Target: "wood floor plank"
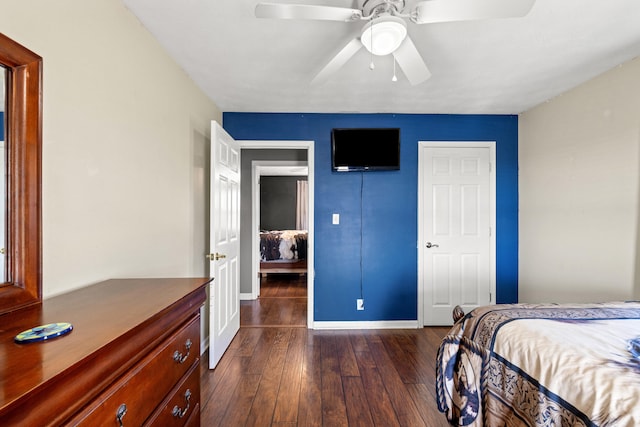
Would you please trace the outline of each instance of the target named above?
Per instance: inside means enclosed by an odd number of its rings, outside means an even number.
[[[246,358],[231,356],[227,368],[222,375],[221,378],[211,392],[210,396],[206,398],[201,397],[202,408],[201,419],[207,420],[207,425],[216,425],[224,416],[233,396],[229,391],[235,389],[243,376],[244,369],[246,365]],[[225,353],[224,358],[228,355]]]
[[[447,427],[449,424],[444,416],[438,410],[436,401],[433,397],[428,387],[424,384],[408,384],[407,388],[412,398],[419,410],[419,412],[427,426],[432,427]]]
[[[366,338],[365,337],[360,330],[353,330],[349,332],[349,336],[354,353],[362,351],[369,351]]]
[[[422,357],[421,353],[407,352],[405,355],[406,364],[411,365],[414,369],[417,376],[414,384],[435,384],[435,379],[436,375],[435,368],[435,358],[430,357],[428,358]]]
[[[375,425],[392,427],[401,426],[388,394],[383,380],[378,371],[375,361],[368,350],[366,351],[360,351],[355,353],[361,375],[361,379],[365,390],[367,399]]]
[[[244,301],[244,300],[240,302],[240,312],[241,326],[254,325],[259,325],[259,321],[258,319],[260,312],[260,306],[252,301]]]
[[[282,377],[281,385],[278,391],[273,418],[273,424],[294,423],[297,421],[301,387],[304,352],[304,345],[306,341],[307,329],[293,329],[287,352]]]
[[[344,392],[340,370],[340,364],[339,357],[336,346],[336,340],[334,335],[325,334],[321,336],[320,342],[321,352],[321,383],[322,413],[323,425],[330,426],[339,426],[348,425]]]
[[[426,327],[422,329],[424,333],[419,336],[422,340],[423,345],[429,349],[429,352],[437,353],[438,348],[439,344],[442,339],[450,329],[449,327]]]
[[[373,419],[362,380],[362,378],[358,376],[347,376],[342,378],[345,397],[345,402],[347,410],[348,426],[369,427],[374,425]]]
[[[416,335],[410,330],[397,330],[394,336],[397,341],[404,351],[413,352],[417,352],[416,339]]]
[[[219,361],[216,370],[209,370],[208,367],[209,355],[207,350],[206,354],[201,359],[201,364],[205,364],[202,370],[201,368],[201,372],[207,372],[208,374],[206,378],[207,388],[206,392],[201,391],[201,396],[206,396],[212,392],[218,384],[228,368],[241,344],[247,335],[252,334],[252,332],[248,330],[240,330],[225,353],[229,357],[224,357]]]
[[[292,326],[304,327],[305,329],[307,326],[307,298],[295,298],[294,301],[294,307],[290,324]]]
[[[289,345],[290,339],[292,332],[292,328],[281,328],[276,330],[276,335],[274,341],[273,346],[277,348],[286,349]]]
[[[292,321],[295,302],[295,301],[290,299],[286,299],[284,300],[288,303],[283,305],[283,310],[280,311],[280,317],[281,319],[280,324],[286,325],[290,325]]]
[[[444,331],[439,334],[432,337],[426,334],[430,333],[429,328],[423,328],[422,333],[416,335],[416,358],[424,362],[429,366],[428,371],[435,367],[436,355],[441,340],[444,335]],[[431,373],[435,374],[435,368]]]
[[[232,359],[229,357],[222,360],[222,358],[218,364],[218,368],[216,371],[210,370],[208,365],[209,360],[208,356],[209,352],[208,349],[201,355],[200,364],[200,399],[201,409],[205,406],[213,394],[213,390]]]
[[[269,309],[268,314],[264,319],[264,323],[267,325],[286,325],[290,322],[291,312],[291,304],[290,300],[279,299],[276,303],[271,304]],[[263,302],[267,302],[266,299],[262,299]]]
[[[419,374],[412,363],[406,363],[407,354],[397,340],[396,335],[388,335],[382,337],[382,341],[392,362],[402,381],[406,384],[413,384],[421,382]]]
[[[371,353],[381,376],[383,380],[393,406],[401,425],[415,427],[425,425],[398,372],[382,341],[370,341],[369,345]]]
[[[240,337],[239,344],[235,350],[234,354],[240,357],[249,357],[253,355],[255,348],[259,342],[262,336],[262,331],[258,330],[247,329],[242,331],[243,333]],[[231,343],[236,340],[235,336]]]
[[[246,426],[263,426],[271,424],[276,401],[276,397],[280,386],[287,348],[281,341],[275,340],[274,341],[270,351],[268,360],[260,379],[259,385],[254,397],[253,404],[250,409],[246,422]],[[283,333],[280,329],[278,332]]]
[[[301,380],[301,384],[298,415],[298,425],[302,426],[315,427],[322,426],[322,397],[321,393],[322,371],[322,364],[321,347],[315,334],[311,330],[305,343]]]
[[[247,363],[246,373],[251,374],[261,374],[264,370],[270,355],[271,349],[276,339],[277,333],[277,329],[269,328],[252,328],[252,330],[260,333],[260,339],[256,342],[253,353],[251,355]]]
[[[338,356],[340,367],[340,372],[343,377],[348,376],[360,376],[353,348],[352,347],[349,332],[345,331],[340,331],[335,337]]]
[[[401,356],[405,360],[404,364],[412,367],[412,371],[415,376],[414,381],[405,381],[406,383],[421,384],[435,384],[435,357],[431,356],[435,353],[429,353],[429,355],[425,355],[418,350],[417,339],[418,334],[408,334],[406,330],[396,336],[396,342],[403,352]]]
[[[230,396],[224,416],[220,419],[219,426],[238,426],[245,425],[250,407],[251,408],[258,386],[261,381],[261,376],[257,375],[241,375],[240,379]]]

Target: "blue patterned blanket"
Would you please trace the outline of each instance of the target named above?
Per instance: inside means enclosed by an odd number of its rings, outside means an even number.
[[[455,325],[443,340],[437,355],[437,388],[438,408],[454,426],[640,426],[640,302],[557,305],[514,304],[481,307],[469,313]]]

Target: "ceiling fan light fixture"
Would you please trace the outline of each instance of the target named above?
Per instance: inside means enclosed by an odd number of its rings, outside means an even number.
[[[361,34],[361,41],[368,51],[375,55],[382,56],[387,55],[395,51],[401,44],[407,36],[407,30],[405,21],[400,18],[392,16],[382,16],[373,20],[364,27]]]

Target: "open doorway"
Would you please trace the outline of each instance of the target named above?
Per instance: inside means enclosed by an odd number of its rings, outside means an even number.
[[[279,275],[292,280],[295,275],[307,275],[308,223],[308,169],[306,161],[252,161],[252,187],[254,216],[256,220],[258,241],[258,283],[252,285],[254,294],[257,290],[257,296],[261,296],[261,287],[271,275]]]
[[[296,276],[299,284],[304,287],[307,297],[306,324],[308,328],[313,328],[313,174],[313,141],[240,141],[242,153],[242,169],[241,238],[242,265],[252,268],[241,268],[241,289],[240,296],[242,300],[256,300],[260,294],[260,264],[261,258],[260,241],[260,222],[259,184],[261,177],[293,177],[294,181],[299,181],[295,177],[305,177],[308,197],[306,204],[307,219],[306,246],[302,247],[301,236],[295,234],[298,228],[304,228],[298,224],[284,227],[265,227],[269,228],[285,228],[295,233],[292,238],[299,241],[289,255],[289,260],[282,262],[284,268],[298,269],[302,268],[296,260],[305,259],[304,268],[306,274]],[[291,273],[301,273],[292,269]]]

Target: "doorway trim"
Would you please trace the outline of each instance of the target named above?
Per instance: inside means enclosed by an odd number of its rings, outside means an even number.
[[[490,291],[492,295],[491,302],[495,305],[496,295],[496,192],[496,141],[418,141],[418,220],[418,311],[418,327],[424,326],[424,297],[425,293],[424,272],[424,265],[423,261],[425,249],[424,245],[426,228],[423,222],[425,201],[423,199],[424,184],[426,161],[423,148],[427,147],[434,148],[489,148],[490,171],[489,182],[489,193],[490,201],[489,206],[490,226],[491,230],[490,241]]]
[[[309,223],[308,230],[307,271],[307,328],[313,329],[314,319],[314,253],[314,172],[315,168],[314,157],[314,141],[307,140],[295,141],[261,140],[239,140],[241,150],[266,149],[299,149],[307,151],[307,164],[308,172],[307,176],[308,186],[308,219]],[[258,249],[257,238],[252,243],[252,295],[254,291],[253,280],[257,280],[257,264],[253,258],[257,253]],[[255,183],[255,179],[252,183],[252,190]],[[254,193],[251,200],[255,200]],[[252,224],[254,220],[252,213]],[[286,163],[282,161],[279,163]]]

